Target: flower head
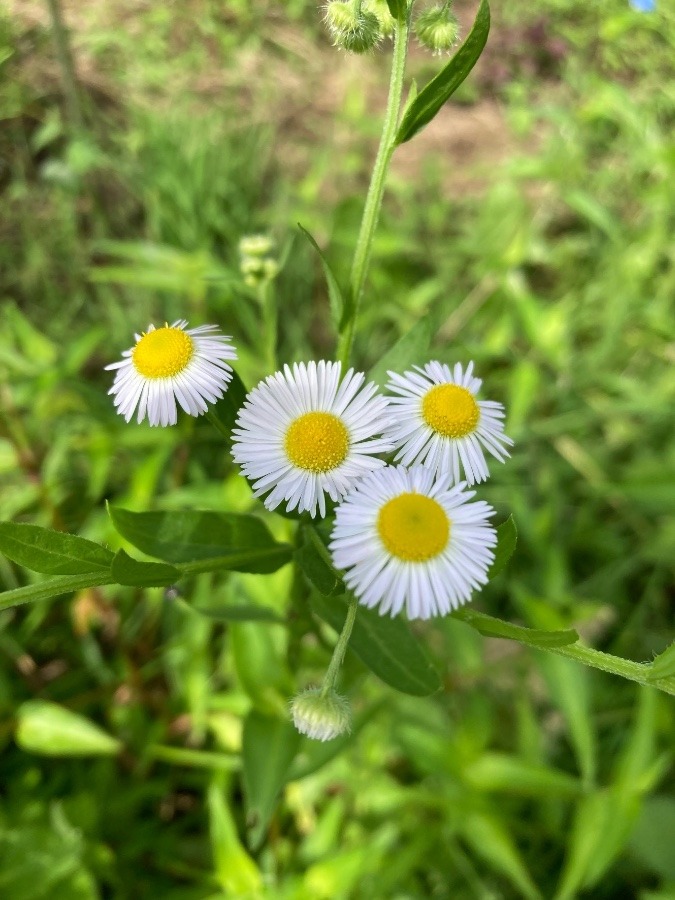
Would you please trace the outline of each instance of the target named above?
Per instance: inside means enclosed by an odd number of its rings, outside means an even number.
[[[366,376],[350,369],[340,382],[341,364],[320,361],[295,364],[265,379],[248,395],[233,430],[233,457],[253,484],[255,496],[267,495],[263,503],[270,511],[286,500],[288,510],[308,511],[315,517],[318,506],[321,517],[326,513],[325,493],[334,501],[340,500],[359,477],[385,464],[372,454],[392,450],[392,444],[377,437],[391,421],[385,414],[387,401],[372,383],[362,387]]]
[[[438,55],[451,50],[457,42],[459,37],[459,24],[457,18],[451,10],[451,3],[446,0],[426,10],[419,15],[415,23],[415,32],[421,44]]]
[[[404,609],[409,619],[424,619],[448,613],[470,599],[472,591],[487,583],[487,571],[494,557],[492,549],[497,541],[495,528],[487,521],[495,512],[485,501],[469,502],[475,493],[465,490],[464,482],[452,488],[450,474],[436,475],[424,466],[409,469],[399,466],[373,472],[360,481],[336,510],[336,519],[329,546],[335,566],[347,572],[343,580],[364,606],[379,609],[380,614],[396,615]]]
[[[459,482],[461,469],[467,484],[485,481],[489,474],[483,449],[502,462],[510,455],[506,448],[514,443],[503,431],[504,406],[500,403],[475,399],[482,382],[473,376],[473,362],[464,370],[458,362],[453,369],[439,362],[431,362],[414,372],[408,370],[403,376],[389,371],[389,390],[397,395],[391,401],[395,424],[384,433],[397,447],[396,460],[405,465],[423,464],[434,471],[451,473],[454,483]]]
[[[324,696],[321,688],[310,688],[297,695],[291,703],[291,714],[294,724],[298,731],[313,739],[324,741],[330,740],[350,730],[351,722],[351,714],[349,702],[333,690],[328,691]]]
[[[187,320],[178,320],[172,324],[157,328],[151,324],[142,335],[135,334],[136,343],[134,347],[123,352],[121,361],[106,366],[106,370],[116,370],[114,382],[109,394],[115,395],[114,404],[128,423],[138,407],[137,422],[141,423],[147,414],[150,426],[176,424],[177,418],[176,400],[188,415],[199,416],[208,410],[207,402],[214,403],[223,395],[231,378],[232,368],[224,361],[236,359],[236,352],[228,336],[217,334],[218,325],[206,325],[187,330]]]
[[[381,36],[384,38],[389,38],[393,36],[396,25],[396,21],[391,14],[386,0],[364,0],[364,5],[368,11],[372,12],[377,18],[379,22]]]
[[[354,0],[330,0],[325,9],[325,20],[335,45],[351,52],[361,54],[372,50],[381,39],[380,22],[377,15]]]

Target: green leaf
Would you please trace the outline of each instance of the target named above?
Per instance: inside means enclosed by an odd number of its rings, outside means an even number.
[[[509,832],[499,819],[482,812],[474,811],[460,818],[459,823],[460,830],[464,839],[478,856],[482,857],[493,870],[507,877],[523,896],[532,900],[538,900],[541,896],[529,873],[516,844]]]
[[[580,799],[577,805],[569,839],[565,862],[555,900],[573,900],[584,887],[591,887],[614,860],[627,839],[639,811],[639,801],[636,795],[620,794],[611,789],[602,789],[588,794]],[[598,868],[597,861],[602,856],[604,865]]]
[[[592,684],[589,674],[585,668],[577,666],[569,660],[546,654],[537,654],[537,662],[546,680],[551,696],[564,715],[579,768],[586,786],[593,786],[596,778],[597,764],[597,740],[590,693]]]
[[[19,707],[17,715],[18,721],[15,737],[16,742],[21,749],[31,752],[51,756],[70,756],[115,755],[120,749],[121,743],[84,717],[54,703],[41,700],[32,700],[24,703]]]
[[[159,587],[171,585],[180,578],[182,573],[176,567],[163,563],[138,561],[129,556],[124,550],[120,549],[114,558],[111,567],[111,577],[117,584],[142,587]]]
[[[226,892],[223,896],[246,897],[258,896],[262,888],[262,878],[257,866],[241,844],[232,812],[226,800],[221,777],[217,777],[212,780],[207,792],[207,806],[209,814],[209,828],[214,866],[214,875],[222,889]]]
[[[315,588],[322,594],[326,596],[345,592],[345,587],[333,566],[329,552],[313,526],[307,525],[302,528],[304,543],[296,550],[295,558],[300,568]]]
[[[388,378],[387,374],[389,370],[401,373],[412,365],[426,363],[428,359],[431,342],[437,328],[436,316],[428,313],[400,338],[370,371],[368,378],[382,387],[386,385]]]
[[[513,516],[512,514],[506,521],[497,526],[497,545],[495,551],[495,557],[488,571],[488,578],[491,580],[503,570],[514,552],[517,544],[517,530]]]
[[[263,522],[253,516],[190,510],[137,513],[122,509],[109,507],[109,513],[118,532],[141,551],[172,563],[188,563],[181,567],[184,573],[222,569],[258,573],[272,573],[291,559],[292,549],[287,545],[276,542]]]
[[[231,440],[231,432],[236,420],[239,411],[243,405],[247,394],[247,390],[237,372],[233,371],[227,390],[222,398],[209,408],[208,417],[216,426],[222,435],[229,441]]]
[[[655,658],[648,671],[647,676],[649,680],[667,677],[675,675],[675,641],[668,648]]]
[[[426,652],[412,635],[403,619],[382,616],[364,607],[359,607],[348,647],[384,682],[399,691],[416,696],[426,696],[440,689],[439,676]],[[327,599],[315,594],[311,601],[312,609],[339,633],[342,629],[348,611],[344,596]]]
[[[286,620],[272,609],[261,605],[227,604],[222,606],[213,608],[191,607],[195,612],[212,619],[236,622],[253,621],[268,622],[278,624],[285,624]]]
[[[105,547],[80,537],[50,530],[35,525],[7,522],[0,522],[0,552],[15,562],[31,570],[46,574],[57,575],[75,575],[108,572],[114,555]]]
[[[352,314],[352,303],[349,295],[344,296],[337,280],[324,254],[314,238],[302,225],[297,224],[301,231],[316,251],[321,261],[328,289],[331,317],[336,329],[342,330]]]
[[[397,134],[395,144],[399,145],[411,139],[434,118],[444,104],[463,82],[471,71],[479,58],[486,43],[490,26],[490,12],[487,0],[482,0],[472,30],[457,52],[441,71],[421,90],[402,118]]]
[[[292,688],[292,683],[279,648],[268,626],[260,622],[247,621],[231,622],[228,632],[230,649],[236,673],[242,688],[250,698],[255,708],[263,714],[279,717],[287,713],[288,706],[287,697]]]
[[[675,832],[675,799],[671,796],[664,795],[646,798],[642,812],[628,844],[632,853],[637,856],[641,863],[667,881],[675,883],[675,854],[673,854],[673,836]]]
[[[398,21],[404,21],[408,12],[408,0],[387,0],[387,4],[392,17]]]
[[[262,843],[276,804],[278,794],[287,780],[287,775],[300,743],[300,735],[290,722],[275,716],[268,716],[254,710],[247,717],[244,723],[242,745],[244,790],[246,800],[247,822],[249,826],[250,845],[255,849]]]
[[[524,796],[548,797],[557,796],[577,796],[581,791],[581,784],[579,780],[563,771],[502,753],[485,753],[463,771],[464,779],[474,788],[480,791],[495,791]]]
[[[533,629],[509,623],[491,616],[478,612],[466,607],[455,610],[452,614],[455,618],[462,620],[485,636],[495,637],[518,641],[531,646],[544,648],[563,646],[574,643],[579,639],[577,632],[572,629],[567,629],[556,631]]]

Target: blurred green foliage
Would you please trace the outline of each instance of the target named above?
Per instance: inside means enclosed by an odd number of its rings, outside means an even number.
[[[256,755],[254,735],[298,687],[322,677],[335,635],[302,600],[288,567],[266,577],[198,574],[182,597],[159,589],[94,588],[60,599],[0,612],[0,894],[13,900],[303,898],[675,897],[672,699],[580,666],[578,663],[480,634],[449,617],[418,629],[443,677],[432,698],[411,698],[380,685],[353,653],[347,654],[343,690],[355,699],[354,734],[325,746],[302,741],[279,723],[273,741]],[[324,248],[336,276],[344,282],[371,157],[379,91],[362,89],[363,72],[384,84],[386,64],[378,55],[356,67],[329,47],[313,3],[246,2],[141,5],[132,22],[119,4],[88,4],[73,39],[87,129],[76,133],[65,118],[47,21],[0,12],[0,519],[32,522],[120,547],[104,499],[128,510],[193,508],[247,513],[255,508],[222,440],[202,421],[183,418],[174,429],[125,425],[106,398],[110,380],[102,370],[152,320],[218,321],[242,350],[239,371],[248,388],[268,371],[259,350],[260,297],[242,279],[237,244],[245,233],[270,232],[276,239],[283,268],[274,283],[281,323],[277,352],[280,362],[329,355],[335,349],[320,261],[294,224],[300,219]],[[433,353],[439,360],[475,359],[492,397],[505,401],[514,456],[483,491],[498,508],[514,512],[521,541],[508,567],[477,601],[477,607],[539,629],[577,628],[595,648],[648,662],[673,640],[673,546],[675,545],[674,11],[660,2],[654,15],[639,15],[620,0],[496,3],[488,53],[465,86],[451,115],[471,115],[489,104],[499,130],[480,133],[451,157],[423,142],[458,119],[438,119],[420,140],[421,157],[393,167],[356,347],[360,364],[369,367],[433,307],[439,326]],[[254,603],[270,610],[270,621],[231,621],[232,607]],[[0,557],[0,579],[7,590],[32,576]],[[290,101],[287,114],[274,91],[301,81],[304,104]],[[421,78],[437,70],[420,52],[411,67]],[[290,524],[271,518],[277,540],[287,540]]]

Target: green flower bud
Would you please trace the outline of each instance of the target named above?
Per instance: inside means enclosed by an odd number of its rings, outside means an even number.
[[[451,9],[451,5],[448,1],[434,6],[422,13],[416,20],[414,28],[417,37],[421,44],[432,51],[437,55],[450,51],[457,43],[459,36],[459,23]]]
[[[244,236],[240,239],[239,246],[239,250],[240,256],[244,257],[248,256],[263,257],[268,256],[275,249],[274,241],[266,235],[258,234]]]
[[[239,243],[240,265],[240,270],[246,285],[252,288],[257,288],[260,284],[273,280],[279,272],[279,265],[276,259],[271,255],[275,249],[275,244],[272,238],[265,235],[249,235],[241,238]]]
[[[332,0],[326,5],[325,21],[333,39],[334,45],[355,53],[364,53],[374,48],[381,38],[381,27],[378,17],[371,11],[362,7],[361,0]]]
[[[395,26],[395,21],[389,10],[386,0],[364,0],[364,4],[365,8],[376,16],[380,25],[380,33],[383,38],[390,38],[394,34]]]
[[[351,724],[351,715],[350,706],[347,700],[332,690],[322,695],[322,688],[309,688],[296,696],[291,703],[291,714],[294,724],[298,731],[313,739],[321,741],[331,740],[350,730]]]

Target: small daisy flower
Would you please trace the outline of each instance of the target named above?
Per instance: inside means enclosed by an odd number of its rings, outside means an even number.
[[[453,487],[450,473],[437,475],[422,465],[408,469],[399,465],[373,472],[360,481],[336,510],[336,519],[329,546],[335,567],[347,571],[344,580],[361,604],[369,608],[378,607],[381,615],[388,613],[393,617],[405,609],[408,619],[423,619],[446,614],[469,600],[473,591],[485,585],[497,542],[496,529],[487,521],[495,512],[485,501],[469,502],[476,492],[464,490],[465,482]]]
[[[239,414],[233,433],[233,457],[253,484],[254,494],[260,496],[269,492],[263,503],[270,511],[286,500],[288,510],[309,511],[313,518],[318,508],[321,517],[326,513],[325,493],[334,501],[340,500],[358,478],[385,464],[373,455],[393,449],[390,443],[377,437],[392,421],[385,414],[388,400],[377,393],[377,386],[371,383],[362,387],[366,376],[350,369],[340,382],[341,364],[320,361],[295,364],[267,378],[250,392]]]
[[[514,443],[503,431],[504,406],[495,401],[478,401],[475,397],[483,381],[473,376],[473,361],[464,369],[458,362],[451,371],[450,366],[434,361],[402,375],[390,371],[388,389],[399,396],[390,398],[395,423],[384,435],[395,444],[398,451],[395,458],[405,466],[423,464],[434,471],[451,473],[454,484],[460,481],[460,466],[469,485],[486,480],[489,474],[483,448],[502,463],[509,455],[507,448]]]
[[[207,411],[208,403],[215,403],[226,392],[232,370],[225,360],[235,360],[237,356],[228,336],[217,334],[218,325],[206,325],[187,330],[187,320],[178,320],[172,324],[157,328],[152,323],[142,335],[135,334],[136,345],[123,353],[124,360],[106,366],[106,370],[117,370],[112,388],[108,393],[115,396],[114,402],[118,412],[129,422],[137,408],[137,422],[141,423],[147,414],[150,426],[177,424],[176,399],[185,412],[192,416],[199,416]]]

